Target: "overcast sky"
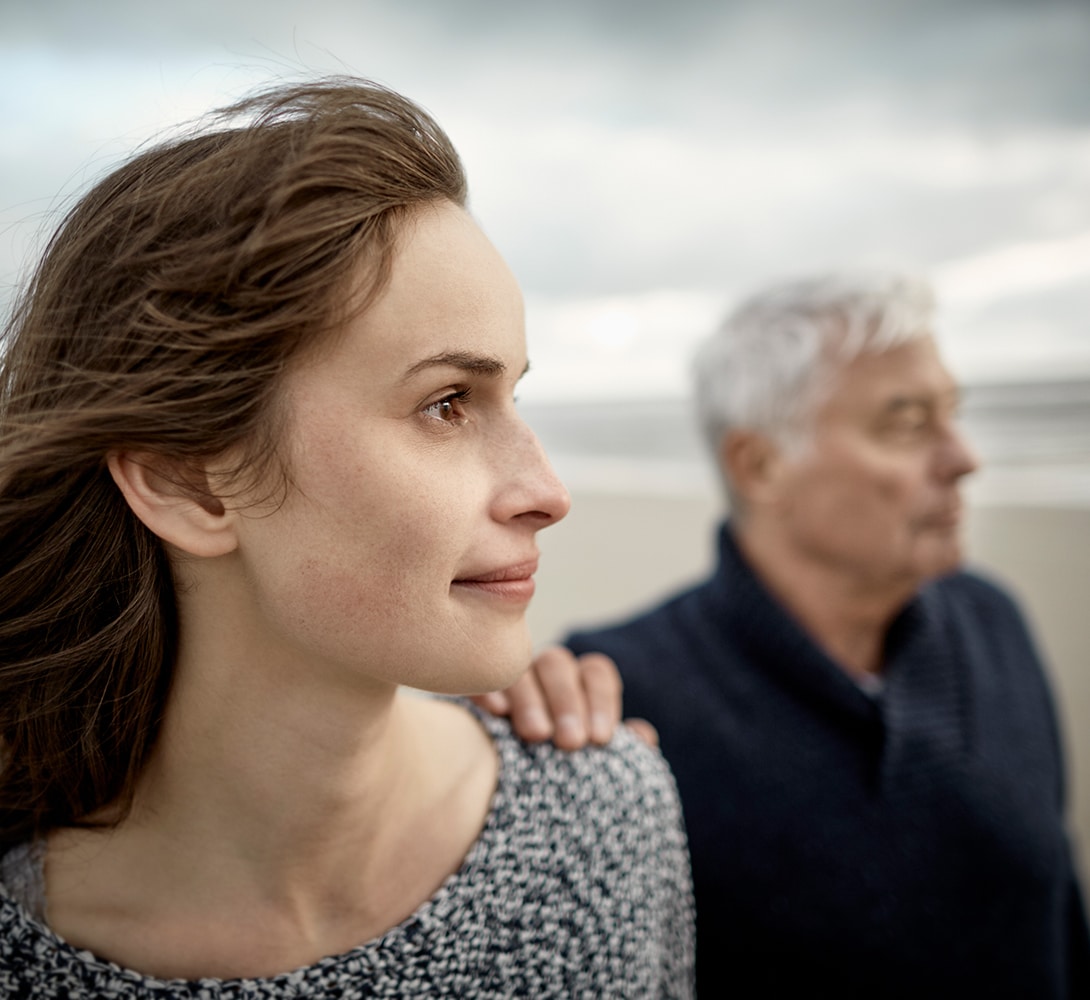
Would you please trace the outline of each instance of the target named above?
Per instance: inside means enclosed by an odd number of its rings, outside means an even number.
[[[0,0],[0,299],[5,298],[59,207],[138,143],[169,124],[198,114],[270,79],[344,70],[381,80],[430,108],[467,160],[473,212],[513,266],[527,295],[532,372],[524,398],[684,393],[690,348],[741,294],[778,277],[847,266],[907,267],[931,274],[941,292],[943,343],[957,373],[968,379],[1090,373],[1090,3],[1085,0],[697,0],[557,0],[529,3],[512,0],[196,0]]]

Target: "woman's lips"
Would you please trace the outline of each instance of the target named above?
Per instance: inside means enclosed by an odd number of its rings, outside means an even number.
[[[453,581],[451,586],[459,588],[466,592],[474,592],[516,602],[528,602],[534,594],[535,586],[533,575],[537,569],[537,559],[518,564],[473,574]]]

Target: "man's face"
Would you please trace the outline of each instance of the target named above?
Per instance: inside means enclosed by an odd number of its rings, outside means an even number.
[[[928,336],[881,353],[861,356],[835,373],[830,395],[813,416],[811,444],[798,455],[782,459],[776,509],[789,546],[799,555],[846,575],[862,588],[911,587],[956,569],[962,559],[960,479],[977,466],[955,422],[959,391]]]

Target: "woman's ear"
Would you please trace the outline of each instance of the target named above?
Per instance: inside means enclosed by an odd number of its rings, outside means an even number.
[[[178,549],[194,556],[209,557],[227,554],[237,547],[235,514],[210,492],[204,472],[147,452],[111,452],[107,458],[108,470],[133,512],[150,531]]]

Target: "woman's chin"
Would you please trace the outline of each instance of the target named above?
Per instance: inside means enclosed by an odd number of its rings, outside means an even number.
[[[516,682],[530,668],[533,652],[528,630],[522,635],[502,643],[490,643],[465,657],[447,661],[435,675],[421,680],[417,686],[438,694],[469,696],[504,690]]]

